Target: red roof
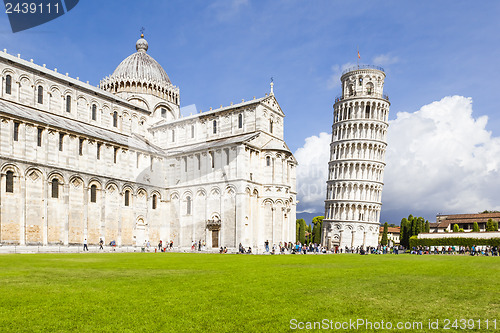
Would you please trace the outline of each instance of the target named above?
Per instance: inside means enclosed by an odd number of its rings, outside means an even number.
[[[500,213],[487,213],[483,214],[466,214],[444,215],[438,215],[436,218],[438,224],[437,227],[444,228],[448,227],[451,224],[471,224],[475,222],[482,223],[486,223],[490,219],[498,221],[500,220]]]
[[[399,235],[400,231],[400,227],[388,227],[388,233],[398,233]],[[384,228],[382,225],[379,230],[380,233],[383,233]]]

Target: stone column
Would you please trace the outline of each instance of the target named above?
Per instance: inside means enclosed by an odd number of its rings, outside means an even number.
[[[82,220],[84,233],[83,237],[88,239],[88,191],[88,186],[87,186],[84,184],[82,184],[83,192],[84,207],[83,208],[83,222]],[[83,242],[83,238],[81,241]]]
[[[42,218],[43,222],[42,233],[42,243],[44,246],[48,245],[48,227],[49,223],[48,218],[48,198],[50,197],[49,192],[49,188],[50,190],[51,186],[49,186],[48,180],[43,181],[43,173],[42,175],[42,193],[44,194],[43,205],[43,214]]]
[[[343,231],[345,230],[339,230],[339,249],[343,248],[342,247],[343,235]]]
[[[224,214],[224,201],[225,201],[224,197],[224,193],[225,189],[223,188],[222,187],[220,194],[219,205],[220,203],[219,209],[221,221],[221,225],[219,231],[219,241],[221,246],[227,246],[225,242],[224,231],[223,231],[225,223],[229,222]]]
[[[2,244],[2,212],[4,211],[2,208],[2,191],[0,188],[0,247]],[[0,173],[0,187],[4,188],[3,187],[3,174]],[[1,137],[1,121],[0,123],[0,139]],[[1,143],[0,145],[1,147]]]
[[[105,236],[106,216],[106,192],[105,188],[100,189],[101,195],[101,200],[100,198],[101,206],[101,212],[100,217],[101,221],[100,226],[100,239],[101,237],[106,244]]]
[[[69,246],[69,219],[70,207],[69,196],[70,186],[69,179],[68,181],[64,186],[63,201],[65,209],[63,224],[63,242],[65,246]]]
[[[272,225],[272,244],[271,242],[270,247],[271,249],[273,244],[274,246],[275,241],[275,213],[276,209],[273,204],[272,208],[271,206]]]
[[[20,245],[26,245],[26,216],[27,206],[26,201],[27,203],[26,197],[27,193],[26,188],[25,177],[21,176],[21,174],[19,174],[19,183],[21,195],[21,202],[22,212],[20,218]]]
[[[247,204],[246,196],[246,192],[235,193],[235,236],[234,234],[235,240],[235,247],[237,247],[240,242],[245,246],[243,236],[242,230],[244,229],[245,217],[245,213],[247,210],[246,204]]]
[[[116,245],[119,247],[123,246],[122,245],[121,233],[122,229],[122,217],[121,213],[122,211],[120,208],[118,214],[118,219],[117,223],[118,225]],[[119,193],[119,199],[118,206],[120,207],[123,203],[124,197],[123,193]]]

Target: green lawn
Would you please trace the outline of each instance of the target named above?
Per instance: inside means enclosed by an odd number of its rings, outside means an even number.
[[[473,331],[482,332],[491,331],[492,320],[497,320],[497,331],[500,331],[500,257],[377,255],[309,255],[265,256],[204,254],[147,253],[107,254],[46,254],[0,255],[0,332],[224,332],[249,331],[272,332],[290,331],[290,321],[311,322],[326,319],[338,322],[361,319],[373,322],[390,321],[394,326],[398,322],[421,321],[424,329],[406,330],[421,332],[442,332],[443,319],[470,319],[481,320],[482,328]],[[428,330],[428,319],[439,320],[440,330]],[[487,318],[490,326],[489,330],[483,329]],[[367,331],[360,327],[357,332]]]

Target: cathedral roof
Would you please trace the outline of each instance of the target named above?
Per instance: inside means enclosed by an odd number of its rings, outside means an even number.
[[[0,100],[0,114],[4,113],[12,116],[21,118],[41,124],[45,124],[55,128],[59,128],[65,131],[79,134],[91,138],[111,142],[123,146],[160,155],[164,154],[163,150],[136,134],[127,135],[103,128],[95,126],[79,121],[63,117],[62,116],[41,111],[29,107],[4,100]]]
[[[110,77],[111,81],[124,81],[128,80],[137,82],[150,83],[155,83],[164,86],[171,85],[171,82],[167,74],[160,64],[156,60],[146,53],[148,49],[148,43],[141,34],[141,38],[136,43],[136,52],[124,59],[118,66]]]
[[[285,151],[284,152],[292,153],[291,152],[290,150],[284,141],[276,139],[272,138],[274,139],[269,140],[262,148],[262,150]]]
[[[197,151],[202,151],[210,149],[214,149],[220,147],[233,144],[244,143],[248,142],[254,139],[259,136],[259,133],[255,132],[251,133],[245,134],[231,137],[221,138],[193,144],[181,147],[177,147],[170,149],[165,149],[165,152],[170,155],[176,155],[189,153]]]

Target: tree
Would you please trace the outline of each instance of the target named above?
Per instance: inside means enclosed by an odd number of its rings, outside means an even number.
[[[321,244],[322,234],[322,227],[324,216],[317,216],[313,218],[312,222],[314,226],[312,230],[313,236],[312,242],[317,244]]]
[[[453,232],[455,233],[459,232],[459,226],[456,224],[454,224],[453,227]]]
[[[418,217],[417,219],[416,217],[416,233],[413,235],[418,235],[419,233],[424,232],[424,227],[425,223],[423,218],[422,217]]]
[[[388,241],[388,224],[389,223],[385,222],[382,236],[380,244],[383,245],[387,245]]]
[[[498,222],[494,221],[491,219],[487,220],[486,231],[497,231],[498,229]]]
[[[306,236],[305,241],[306,239],[306,244],[307,244],[311,243],[312,239],[312,229],[310,225],[306,225]]]
[[[403,247],[408,248],[409,246],[409,237],[410,239],[409,232],[409,221],[405,218],[404,217],[401,221],[400,228],[400,243]]]
[[[298,226],[298,234],[297,241],[298,241],[302,244],[306,243],[305,242],[305,239],[306,223],[304,219],[299,219],[297,220]]]
[[[473,225],[473,232],[479,232],[480,230],[479,226],[477,222],[474,222]]]
[[[427,233],[431,232],[430,231],[430,224],[428,220],[426,220],[425,223],[425,227],[424,231]]]
[[[410,232],[409,239],[412,236],[417,235],[417,225],[416,227],[417,222],[416,218],[415,218],[410,214],[408,218],[408,220],[410,224]]]

